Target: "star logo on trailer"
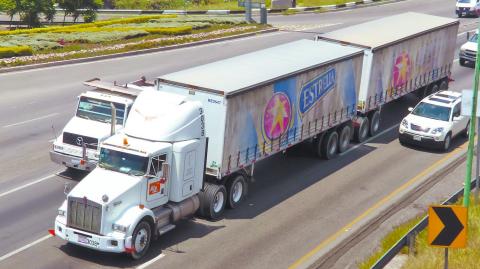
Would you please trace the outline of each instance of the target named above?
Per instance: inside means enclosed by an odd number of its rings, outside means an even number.
[[[410,79],[411,65],[410,57],[409,57],[408,53],[404,52],[402,52],[400,56],[397,57],[394,63],[393,74],[393,86],[396,88],[401,87],[406,84],[409,79]]]
[[[292,114],[290,101],[287,95],[283,93],[275,93],[272,98],[268,102],[264,112],[263,122],[264,132],[267,138],[271,140],[275,139],[279,137],[288,129],[291,120]]]

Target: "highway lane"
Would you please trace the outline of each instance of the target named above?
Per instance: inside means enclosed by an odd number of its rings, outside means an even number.
[[[345,156],[333,162],[325,162],[300,154],[284,159],[280,156],[257,167],[257,182],[253,187],[247,204],[238,210],[228,212],[226,219],[216,223],[200,220],[182,223],[178,229],[165,237],[158,243],[153,254],[160,254],[160,249],[169,248],[175,250],[175,245],[180,243],[179,250],[189,253],[184,255],[169,251],[158,263],[165,267],[187,265],[191,262],[202,261],[205,268],[230,264],[260,267],[286,257],[285,264],[306,252],[306,248],[322,238],[311,236],[310,245],[301,246],[284,244],[278,241],[283,237],[284,242],[304,241],[301,229],[294,227],[284,238],[285,226],[290,226],[302,213],[289,215],[280,213],[302,206],[302,201],[310,201],[313,205],[332,204],[338,192],[349,194],[362,191],[341,189],[346,185],[366,179],[359,176],[352,180],[350,174],[336,174],[349,168],[355,172],[361,167],[368,170],[375,166],[368,161],[379,153],[380,158],[403,156],[397,160],[404,169],[411,154],[417,154],[416,150],[406,149],[384,137],[384,140],[361,148],[349,157]],[[150,54],[141,59],[120,59],[120,63],[107,63],[114,70],[106,69],[105,62],[53,69],[58,78],[52,79],[51,69],[0,76],[3,87],[5,77],[14,76],[5,92],[8,96],[2,99],[2,115],[9,115],[1,118],[0,144],[6,149],[2,155],[2,168],[24,168],[19,170],[5,169],[0,182],[1,192],[15,186],[21,181],[33,180],[47,174],[47,167],[56,170],[56,166],[49,163],[47,152],[51,135],[51,122],[61,127],[71,114],[76,94],[83,89],[78,82],[96,75],[91,65],[108,74],[106,79],[121,79],[125,81],[137,78],[126,71],[117,75],[111,73],[125,69],[121,64],[143,60],[147,62],[155,61]],[[8,242],[0,256],[23,245],[27,241],[45,236],[44,229],[53,219],[57,207],[50,204],[54,199],[58,206],[63,198],[63,179],[56,178],[52,181],[46,181],[10,196],[0,198],[0,216],[7,221],[0,226],[0,236]],[[57,239],[48,239],[40,244],[1,263],[0,267],[26,267],[32,260],[25,257],[45,257],[44,261],[36,263],[37,268],[49,268],[61,265],[94,267],[105,265],[130,266],[129,261],[115,255],[99,256],[91,252],[63,246]],[[167,65],[155,66],[164,71],[189,66],[188,56],[210,54],[212,58],[229,56],[232,49],[249,50],[253,46],[268,46],[308,35],[288,33],[184,50],[189,55],[183,57],[176,52],[161,53]],[[401,104],[388,113],[389,117],[382,123],[383,127],[398,123],[400,117],[405,111],[405,105]],[[456,69],[454,73],[457,80],[454,85],[467,87],[472,70]],[[414,165],[420,170],[442,154],[421,151],[419,156],[424,162]],[[33,210],[11,210],[11,197],[26,199],[24,205],[34,204]],[[22,149],[39,157],[34,161],[23,162]],[[58,115],[19,125],[3,127],[54,113]],[[19,105],[37,98],[41,90],[40,105],[23,106]],[[350,216],[339,217],[335,214],[334,228]],[[359,213],[374,197],[364,198],[364,207],[360,206],[354,210]],[[328,219],[323,217],[319,215],[306,219],[312,226],[315,220]],[[317,192],[333,195],[315,200],[311,196],[318,196]],[[378,193],[388,193],[387,186],[378,185]],[[248,257],[245,264],[238,260],[239,252]],[[79,77],[76,85],[67,79],[72,76]],[[271,253],[282,254],[280,258],[268,259]],[[30,170],[33,177],[24,173],[22,169]],[[24,227],[37,226],[25,233]],[[272,174],[272,167],[283,167]],[[19,225],[8,225],[14,218]],[[35,141],[16,141],[16,137]],[[359,154],[368,154],[355,162]],[[11,105],[12,111],[5,110],[5,105]],[[339,177],[350,180],[346,182],[338,181]],[[21,93],[14,85],[23,86]],[[370,192],[371,184],[363,187]],[[301,212],[308,212],[311,208],[303,208]],[[370,179],[373,186],[379,182]],[[345,199],[350,204],[353,198]],[[69,254],[73,259],[65,259]],[[176,60],[170,65],[171,58]],[[32,115],[32,110],[39,112]],[[320,183],[321,187],[313,187]]]

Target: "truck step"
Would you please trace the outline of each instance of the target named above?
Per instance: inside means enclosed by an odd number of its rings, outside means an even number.
[[[172,224],[169,224],[159,228],[158,233],[160,235],[162,235],[168,232],[176,227],[176,226]]]

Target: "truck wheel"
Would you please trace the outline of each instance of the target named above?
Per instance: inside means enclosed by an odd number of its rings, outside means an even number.
[[[218,220],[222,215],[224,211],[226,203],[227,197],[227,193],[225,187],[222,185],[218,185],[209,183],[205,183],[204,191],[199,192],[200,204],[200,214],[204,217],[214,220]]]
[[[466,61],[464,60],[466,59],[461,59],[460,57],[459,62],[460,66],[465,66]]]
[[[337,155],[338,145],[338,133],[335,131],[329,131],[324,138],[321,145],[321,156],[328,160],[332,159]]]
[[[369,121],[368,117],[364,117],[361,121],[359,126],[354,129],[354,137],[356,142],[360,143],[364,142],[367,138],[369,131]]]
[[[448,88],[448,82],[445,80],[444,80],[440,83],[439,90],[442,91],[447,90]]]
[[[451,133],[447,134],[443,143],[442,149],[445,153],[446,152],[450,149],[451,141],[451,134],[449,134]]]
[[[133,233],[132,240],[133,252],[132,250],[131,256],[134,260],[138,260],[142,258],[147,252],[149,248],[151,241],[151,235],[152,233],[150,224],[146,221],[141,221],[136,227]]]
[[[431,85],[431,92],[429,93],[435,93],[439,91],[439,87],[437,83],[433,83],[435,84]]]
[[[231,178],[227,181],[226,186],[228,193],[228,204],[227,204],[229,208],[235,208],[244,200],[245,194],[246,196],[248,186],[244,176],[242,175],[238,175],[236,176]]]
[[[375,136],[378,132],[380,124],[380,112],[377,110],[370,114],[369,120],[370,122],[369,130],[369,134],[371,137]]]
[[[352,128],[349,124],[345,124],[340,130],[339,135],[338,150],[340,153],[345,152],[348,148],[348,146],[350,143],[351,136],[352,132]]]

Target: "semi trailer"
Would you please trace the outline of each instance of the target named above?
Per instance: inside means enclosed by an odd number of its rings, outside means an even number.
[[[344,28],[317,36],[317,40],[322,40],[364,49],[364,56],[360,89],[359,88],[357,117],[354,121],[356,141],[361,142],[378,132],[382,106],[407,94],[412,92],[421,98],[439,90],[447,90],[454,56],[459,20],[412,12],[408,12]]]
[[[165,75],[156,79],[154,89],[142,91],[135,100],[123,130],[105,140],[100,146],[98,166],[72,189],[59,209],[52,233],[71,243],[101,251],[129,253],[134,259],[140,259],[146,254],[152,240],[175,228],[176,222],[195,213],[209,219],[220,219],[226,207],[235,208],[245,199],[255,163],[302,142],[311,143],[311,147],[318,155],[329,159],[347,149],[356,125],[357,138],[369,119],[378,123],[381,106],[409,92],[432,91],[447,85],[454,46],[437,44],[432,47],[440,53],[425,48],[422,55],[412,40],[423,35],[412,35],[410,30],[397,33],[401,37],[380,38],[379,45],[370,48],[349,43],[324,36],[315,40],[301,40]],[[426,24],[424,32],[438,42],[441,35],[450,42],[452,29],[459,26],[456,20],[442,19],[434,25],[427,20],[416,22]],[[422,70],[416,61],[426,62],[428,58],[433,62]],[[425,39],[419,43],[429,48],[431,44]],[[406,70],[398,65],[406,62]],[[439,31],[429,31],[433,27]]]
[[[50,159],[54,162],[72,168],[80,170],[91,171],[96,167],[98,160],[100,143],[115,132],[123,128],[129,111],[137,95],[144,89],[153,87],[153,83],[147,82],[144,78],[124,85],[102,81],[98,77],[84,82],[84,85],[93,88],[80,94],[78,98],[77,108],[75,114],[69,121],[63,129],[60,135],[54,139],[50,153]],[[115,111],[115,117],[111,116],[113,108]],[[114,118],[115,124],[112,125],[112,118]]]

